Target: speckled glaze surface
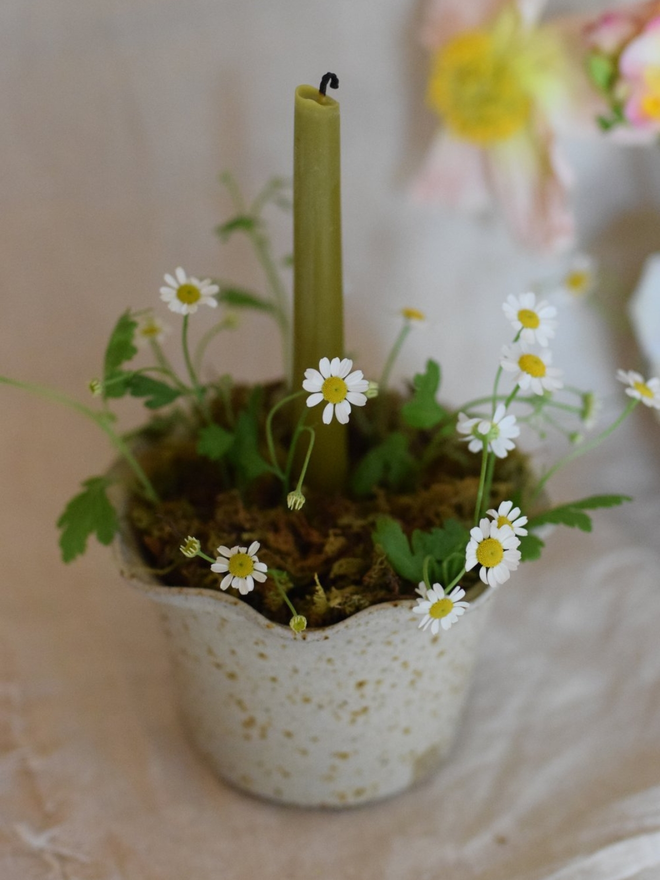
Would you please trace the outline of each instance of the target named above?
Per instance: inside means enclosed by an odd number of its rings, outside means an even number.
[[[430,775],[441,763],[452,745],[468,688],[480,636],[488,614],[490,590],[477,599],[455,626],[435,636],[418,630],[411,600],[373,606],[336,625],[296,635],[288,628],[269,621],[242,601],[220,592],[158,586],[141,575],[126,544],[120,550],[123,573],[132,585],[159,605],[162,621],[168,636],[184,723],[194,744],[223,779],[250,793],[287,804],[332,807],[356,805],[391,795]]]

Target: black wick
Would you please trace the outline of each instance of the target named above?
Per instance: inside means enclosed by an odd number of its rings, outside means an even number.
[[[332,89],[337,89],[339,85],[339,80],[336,74],[329,72],[323,76],[319,89],[320,94],[325,97],[328,84]]]

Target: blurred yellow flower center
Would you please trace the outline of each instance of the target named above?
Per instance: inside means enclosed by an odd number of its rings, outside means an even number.
[[[435,602],[429,609],[428,613],[431,618],[438,619],[444,618],[452,611],[454,604],[450,598],[446,597]]]
[[[519,359],[518,364],[521,370],[535,378],[543,378],[546,374],[546,366],[542,359],[536,355],[527,353],[522,355]]]
[[[540,323],[539,316],[533,310],[527,309],[520,309],[517,318],[524,328],[528,328],[535,329],[539,327]]]
[[[644,80],[648,90],[641,99],[642,111],[646,117],[655,120],[660,120],[660,67],[653,66],[649,66],[645,72]]]
[[[426,317],[423,312],[417,309],[410,307],[406,307],[401,310],[402,315],[406,320],[420,321],[424,321]]]
[[[322,393],[325,400],[333,404],[337,404],[346,398],[348,391],[346,383],[341,377],[331,376],[325,380],[322,386]]]
[[[228,567],[230,574],[236,577],[244,578],[252,574],[254,570],[254,564],[251,557],[246,553],[236,553],[228,560]]]
[[[188,283],[178,286],[176,294],[177,298],[183,303],[188,305],[196,303],[200,300],[201,296],[200,290],[194,285]]]
[[[497,527],[500,528],[503,526],[507,525],[513,528],[513,524],[511,520],[507,517],[503,515],[499,515],[497,521]]]
[[[571,292],[577,295],[583,293],[585,289],[589,286],[590,281],[590,277],[589,273],[583,270],[576,270],[568,273],[565,279],[565,285]]]
[[[646,383],[636,381],[633,386],[638,393],[644,397],[649,398],[653,398],[654,395],[653,392]]]
[[[480,564],[487,568],[495,567],[502,561],[504,553],[502,545],[497,539],[492,538],[488,538],[479,543],[476,553],[477,559]]]
[[[445,120],[448,126],[457,136],[484,146],[507,139],[524,127],[530,116],[531,107],[529,98],[522,86],[510,54],[498,50],[491,35],[479,30],[461,33],[438,51],[434,59],[428,91],[428,102]]]
[[[157,336],[160,331],[160,327],[155,323],[146,323],[140,330],[141,335],[148,338]]]

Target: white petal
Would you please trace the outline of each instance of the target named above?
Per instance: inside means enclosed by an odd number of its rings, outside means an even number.
[[[257,541],[253,541],[248,548],[247,553],[251,557],[255,555],[258,551],[261,543]]]
[[[331,424],[333,414],[334,406],[332,403],[328,403],[324,409],[322,419],[325,424]]]
[[[177,267],[175,271],[175,275],[179,285],[185,284],[188,280],[185,272],[182,267]]]
[[[302,389],[310,393],[320,393],[322,388],[322,384],[314,380],[305,379],[302,384]]]
[[[341,360],[338,371],[336,375],[342,378],[346,378],[350,372],[352,368],[352,360],[348,358],[345,358]]]
[[[339,403],[335,405],[335,415],[338,421],[342,424],[346,424],[348,423],[351,410],[351,405],[348,400],[344,400]]]
[[[339,357],[334,357],[330,364],[330,374],[337,377],[340,366],[341,361]]]
[[[265,582],[267,579],[267,575],[262,572],[255,569],[255,570],[252,575],[252,576],[256,581],[261,582]]]
[[[254,563],[254,567],[255,571],[263,572],[267,572],[267,567],[266,563],[260,562],[258,561]]]
[[[325,357],[320,360],[319,366],[319,370],[321,374],[324,379],[329,378],[330,374],[330,363],[329,358]]]
[[[366,405],[367,398],[364,394],[357,392],[349,391],[346,396],[346,399],[352,404],[358,406],[362,406]]]
[[[222,545],[217,548],[217,552],[222,555],[228,558],[232,555],[232,550],[226,546]]]
[[[231,585],[233,579],[232,575],[228,574],[221,582],[220,587],[223,591],[224,590],[228,589]]]
[[[309,408],[315,406],[323,400],[323,394],[319,392],[310,395],[307,399],[306,403]]]
[[[217,562],[211,565],[211,570],[216,573],[221,574],[219,573],[224,573],[228,571],[228,566],[224,563],[217,563]]]

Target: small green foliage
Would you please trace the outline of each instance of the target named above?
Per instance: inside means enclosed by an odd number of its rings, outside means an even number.
[[[591,518],[584,511],[618,506],[626,502],[632,501],[631,497],[623,495],[598,495],[560,506],[531,518],[528,525],[528,529],[534,529],[546,524],[557,524],[579,529],[589,533],[592,529]]]
[[[244,487],[263,474],[272,470],[271,466],[264,460],[259,451],[259,431],[258,412],[261,406],[261,401],[263,394],[263,389],[258,385],[253,391],[248,402],[248,406],[238,416],[235,427],[234,440],[228,452],[228,457],[236,470],[237,482],[240,487]]]
[[[234,435],[217,424],[211,424],[203,427],[198,434],[197,452],[213,461],[220,460],[226,455],[234,442]]]
[[[66,564],[85,552],[88,536],[95,534],[100,543],[106,545],[110,544],[119,527],[118,517],[114,508],[108,499],[106,490],[111,483],[106,477],[93,477],[83,482],[84,491],[73,497],[56,523],[61,530],[60,543],[63,560]]]
[[[609,92],[614,82],[617,72],[616,62],[611,57],[598,53],[593,53],[588,56],[587,62],[589,77],[598,89],[604,92]]]
[[[542,550],[545,546],[545,542],[535,534],[529,533],[528,535],[520,537],[520,543],[519,548],[522,562],[530,561],[534,561],[540,558]]]
[[[122,381],[117,381],[121,376],[120,366],[131,359],[137,354],[137,349],[134,343],[134,339],[137,323],[128,309],[118,320],[113,330],[105,352],[103,388],[104,397],[109,398],[122,397],[127,391],[127,385]]]
[[[236,231],[245,231],[249,232],[254,230],[258,224],[258,220],[252,216],[246,215],[239,215],[216,227],[216,234],[224,241],[228,240]]]
[[[389,517],[378,517],[376,529],[373,535],[374,543],[382,548],[395,571],[403,578],[414,583],[421,582],[424,560],[430,555],[433,559],[433,563],[430,567],[431,580],[438,580],[441,576],[441,563],[455,556],[456,560],[449,573],[450,578],[463,567],[464,553],[469,537],[468,531],[456,520],[447,520],[442,528],[437,528],[427,532],[415,529],[410,543],[399,523]]]
[[[363,497],[372,493],[376,485],[384,485],[394,490],[399,490],[415,471],[415,460],[409,451],[409,440],[402,432],[393,432],[380,444],[368,452],[360,462],[353,476],[352,483],[352,488],[357,497]]]
[[[248,309],[265,312],[272,314],[277,311],[276,306],[271,302],[249,291],[235,287],[222,287],[217,297],[219,302],[231,308]]]
[[[447,416],[446,410],[437,402],[436,397],[441,381],[441,372],[439,364],[431,359],[426,362],[425,372],[414,375],[414,394],[411,400],[402,407],[402,415],[405,422],[411,427],[419,429],[431,429]]]
[[[132,374],[128,382],[128,389],[132,397],[141,398],[145,398],[144,402],[146,407],[153,410],[158,409],[171,403],[181,395],[180,391],[165,383],[143,374]]]

